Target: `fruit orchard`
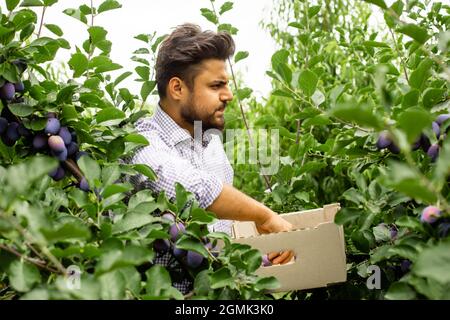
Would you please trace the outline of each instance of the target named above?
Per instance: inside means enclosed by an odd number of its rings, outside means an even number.
[[[155,180],[155,175],[147,165],[129,165],[122,160],[150,142],[135,132],[133,124],[151,112],[146,103],[152,95],[156,95],[153,66],[156,52],[163,36],[155,33],[135,35],[142,45],[129,54],[138,67],[128,72],[109,57],[114,46],[108,39],[107,29],[95,24],[96,17],[121,8],[119,1],[109,0],[69,7],[62,13],[77,19],[90,36],[82,43],[70,43],[64,36],[64,28],[45,20],[45,10],[51,10],[57,0],[6,0],[1,16],[0,43],[0,293],[1,299],[394,299],[450,299],[450,138],[448,134],[450,126],[450,5],[444,1],[277,0],[270,20],[262,23],[280,48],[272,56],[270,69],[266,73],[272,80],[272,92],[260,102],[252,96],[252,90],[236,77],[231,84],[236,97],[225,113],[227,128],[245,128],[244,117],[252,128],[277,128],[280,133],[280,169],[263,180],[257,165],[235,164],[235,186],[280,213],[316,208],[335,201],[342,204],[334,222],[344,226],[347,258],[347,282],[324,288],[278,293],[266,291],[278,287],[274,277],[262,278],[254,273],[263,264],[268,264],[267,257],[249,246],[231,243],[227,235],[217,232],[209,233],[206,226],[216,220],[213,214],[200,208],[183,186],[177,185],[176,199],[170,202],[164,193],[154,194],[149,190],[134,192],[128,178],[139,173]],[[199,14],[211,22],[211,29],[225,30],[234,35],[240,31],[226,21],[234,10],[232,1],[207,1]],[[59,50],[69,50],[71,55],[67,65],[71,78],[63,82],[51,66]],[[170,250],[183,266],[182,270],[173,270],[152,263],[155,253]],[[194,290],[185,296],[170,284],[180,274],[194,278]],[[366,286],[373,264],[381,270],[381,287],[374,290]],[[122,85],[122,80],[135,76],[142,87],[137,95]],[[253,58],[238,48],[230,66]],[[67,285],[68,278],[76,274],[83,285],[77,291]],[[41,36],[42,27],[48,29],[53,37]],[[217,241],[224,243],[222,251],[216,248]],[[374,12],[379,13],[379,21],[373,23]]]

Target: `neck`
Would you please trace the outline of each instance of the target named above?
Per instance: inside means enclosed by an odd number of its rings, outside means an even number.
[[[177,108],[175,108],[168,104],[167,101],[160,101],[159,105],[160,105],[161,109],[174,120],[176,124],[177,124],[182,128],[188,131],[193,138],[194,136],[194,124],[189,122],[185,121],[181,115],[181,112],[177,111]]]

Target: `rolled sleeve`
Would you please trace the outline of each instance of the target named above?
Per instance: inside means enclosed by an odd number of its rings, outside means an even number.
[[[145,164],[151,167],[157,176],[157,181],[147,181],[147,185],[155,192],[165,191],[169,199],[174,199],[176,195],[175,186],[178,181],[185,189],[193,194],[198,202],[200,207],[205,209],[210,206],[219,195],[223,188],[223,184],[221,180],[213,174],[201,170],[194,167],[189,161],[178,156],[163,143],[154,137],[149,137],[150,145],[143,148],[136,153],[133,159],[133,163],[138,163]]]

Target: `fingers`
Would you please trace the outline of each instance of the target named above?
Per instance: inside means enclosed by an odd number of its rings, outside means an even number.
[[[273,265],[280,264],[285,264],[291,261],[294,256],[294,252],[290,250],[288,251],[284,251],[275,256],[275,258],[271,259],[270,257],[270,253],[268,256]]]
[[[267,254],[269,260],[271,261],[280,255],[280,252],[270,252],[272,253],[268,253],[268,256]]]

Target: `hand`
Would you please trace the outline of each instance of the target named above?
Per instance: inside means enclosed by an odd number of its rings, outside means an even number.
[[[274,233],[286,231],[289,231],[293,229],[293,225],[277,214],[273,212],[270,216],[260,223],[256,223],[257,231],[260,233]]]

